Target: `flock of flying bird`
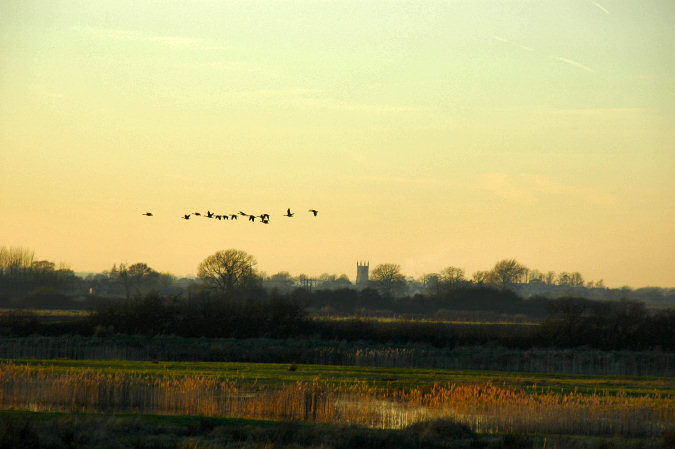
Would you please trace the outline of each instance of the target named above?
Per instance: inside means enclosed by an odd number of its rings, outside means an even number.
[[[259,215],[253,215],[241,211],[237,214],[216,214],[208,210],[204,216],[199,212],[194,212],[191,214],[184,214],[181,218],[188,221],[193,216],[202,216],[202,217],[220,220],[237,220],[239,216],[247,217],[248,221],[253,222],[259,218],[261,223],[265,224],[269,224],[270,216],[268,213],[263,213]],[[294,214],[289,207],[283,216],[290,218],[294,217],[295,213]],[[312,213],[315,218],[319,212],[315,209],[309,209],[308,212]],[[152,217],[153,213],[150,212],[146,212],[141,215]]]

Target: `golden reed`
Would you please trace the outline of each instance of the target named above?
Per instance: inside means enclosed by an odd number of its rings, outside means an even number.
[[[675,422],[675,403],[671,395],[656,393],[637,395],[598,393],[561,392],[540,388],[525,389],[489,382],[432,384],[409,388],[390,388],[363,382],[339,385],[318,379],[313,381],[270,385],[247,381],[226,380],[207,376],[153,375],[130,373],[104,373],[94,370],[57,370],[52,367],[30,366],[8,363],[0,365],[0,407],[40,411],[123,412],[199,415],[335,423],[351,423],[375,427],[398,428],[423,420],[446,418],[465,423],[477,432],[503,432],[514,431],[592,435],[659,436]]]

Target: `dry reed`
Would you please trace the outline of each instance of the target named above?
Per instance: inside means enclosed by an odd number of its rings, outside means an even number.
[[[477,432],[504,432],[517,431],[547,433],[593,435],[659,436],[675,422],[675,405],[671,395],[658,393],[630,396],[625,394],[562,392],[539,388],[529,390],[487,382],[456,384],[435,384],[403,389],[376,386],[366,381],[339,386],[320,380],[273,385],[265,385],[248,381],[226,380],[208,376],[152,375],[133,373],[105,373],[94,370],[56,370],[52,367],[31,366],[9,363],[0,365],[0,407],[46,411],[130,412],[239,417],[334,423],[351,423],[384,428],[400,428],[419,421],[440,418],[449,418],[464,423]]]

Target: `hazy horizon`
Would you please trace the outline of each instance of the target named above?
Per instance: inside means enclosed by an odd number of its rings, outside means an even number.
[[[345,274],[353,284],[356,279],[356,269],[357,263],[365,263],[370,265],[371,270],[380,264],[392,263],[400,265],[394,261],[383,261],[373,262],[363,259],[354,260],[351,269],[339,272],[315,271],[303,271],[293,272],[283,269],[270,272],[262,268],[259,259],[256,255],[251,254],[256,260],[256,269],[265,276],[269,277],[281,272],[287,272],[294,277],[305,275],[315,280],[324,274],[340,276]],[[61,264],[74,272],[78,276],[84,277],[110,271],[113,267],[122,264],[131,265],[137,263],[147,263],[141,260],[123,260],[114,262],[99,270],[81,270],[75,269],[64,260],[49,260],[55,263],[57,268]],[[618,288],[627,287],[634,289],[653,287],[667,289],[675,288],[673,285],[647,285],[633,286],[625,284],[609,285],[602,279],[590,279],[581,272],[584,282],[592,281],[596,282],[602,280],[605,288]],[[467,280],[471,280],[473,273],[477,271],[489,271],[494,267],[494,263],[488,266],[478,267],[473,270],[466,270],[462,263],[452,266],[465,270],[464,276]],[[413,274],[401,269],[402,274],[407,277],[412,277],[417,280],[426,275],[437,274],[448,265],[437,269]],[[194,272],[176,273],[165,270],[158,271],[170,274],[178,278],[198,278],[196,265]],[[537,270],[543,274],[552,271],[542,267],[526,266],[530,270]],[[570,269],[557,271],[555,274],[580,272],[571,267]],[[35,253],[35,260],[45,260],[39,254]],[[155,266],[149,265],[150,268],[157,270]],[[201,262],[208,254],[197,263]]]
[[[260,271],[354,276],[356,260],[400,264],[402,272],[415,277],[456,265],[468,275],[511,257],[529,268],[556,272],[573,271],[612,287],[675,287],[675,38],[675,3],[665,0],[630,2],[614,0],[550,2],[519,0],[390,1],[152,0],[53,1],[9,0],[0,3],[0,245],[30,248],[41,259],[67,263],[74,271],[100,272],[119,262],[144,262],[156,270],[180,275],[193,273],[204,258],[220,249],[237,248],[256,256]],[[181,219],[183,214],[209,210],[219,213],[271,213],[270,224]],[[297,213],[294,218],[281,217],[289,207]]]

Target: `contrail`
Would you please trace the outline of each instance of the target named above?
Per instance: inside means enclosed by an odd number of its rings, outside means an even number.
[[[606,14],[610,14],[608,10],[601,5],[596,2],[592,0],[590,0],[591,3],[600,9]]]
[[[514,45],[522,49],[529,51],[534,51],[534,49],[517,43],[508,40],[502,37],[498,36],[494,35],[496,36],[493,36],[494,39],[511,45]]]
[[[595,73],[595,71],[589,67],[575,61],[566,58],[560,57],[555,58],[566,63],[577,67],[592,73]]]

